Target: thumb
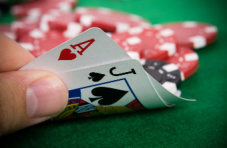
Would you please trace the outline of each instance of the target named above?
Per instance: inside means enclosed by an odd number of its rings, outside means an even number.
[[[66,106],[68,98],[68,92],[66,87],[62,80],[57,76],[47,71],[37,70],[18,70],[20,71],[15,71],[0,73],[0,131],[0,135],[2,135],[17,131],[18,130],[41,122],[57,115],[63,111]]]

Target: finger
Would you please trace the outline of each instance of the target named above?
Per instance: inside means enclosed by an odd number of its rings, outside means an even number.
[[[67,103],[68,97],[68,92],[66,87],[63,81],[57,76],[49,72],[40,70],[21,70],[19,71],[6,72],[0,74],[0,113],[0,135],[2,135],[17,131],[18,130],[41,122],[57,115],[63,111]]]
[[[34,56],[33,56],[16,42],[8,37],[1,33],[0,34],[0,72],[16,70],[20,68],[28,63],[34,59]]]

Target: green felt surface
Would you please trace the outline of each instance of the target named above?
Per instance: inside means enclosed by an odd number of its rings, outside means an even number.
[[[0,147],[70,147],[123,147],[127,148],[142,147],[170,147],[174,148],[179,147],[202,148],[227,147],[227,100],[227,90],[226,86],[227,82],[227,64],[226,60],[227,56],[227,24],[226,11],[227,1],[223,0],[126,0],[79,0],[79,6],[88,6],[105,7],[136,14],[146,18],[154,24],[170,22],[191,20],[210,23],[218,27],[219,33],[217,42],[209,46],[197,51],[200,59],[200,65],[198,71],[191,77],[182,83],[179,90],[182,90],[182,96],[188,98],[196,98],[197,102],[183,102],[172,108],[158,109],[107,116],[89,118],[77,120],[73,120],[62,122],[47,122],[33,126],[15,133],[1,138]],[[3,16],[0,22],[7,22],[13,18]]]

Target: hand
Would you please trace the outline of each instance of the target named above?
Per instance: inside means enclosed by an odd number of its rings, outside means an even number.
[[[52,73],[47,71],[39,70],[17,70],[28,63],[34,59],[32,55],[18,44],[1,33],[0,34],[0,135],[8,134],[29,126],[39,123],[57,115],[63,111],[66,106],[68,98],[68,92],[67,88],[64,83],[59,77]]]

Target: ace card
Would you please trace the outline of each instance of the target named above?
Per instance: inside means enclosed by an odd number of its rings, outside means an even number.
[[[61,72],[86,68],[99,65],[100,64],[115,62],[130,59],[130,57],[120,47],[99,28],[91,28],[78,36],[70,40],[63,43],[37,58],[23,67],[22,66],[21,70],[28,69],[36,69],[47,70],[55,73],[59,73]]]

